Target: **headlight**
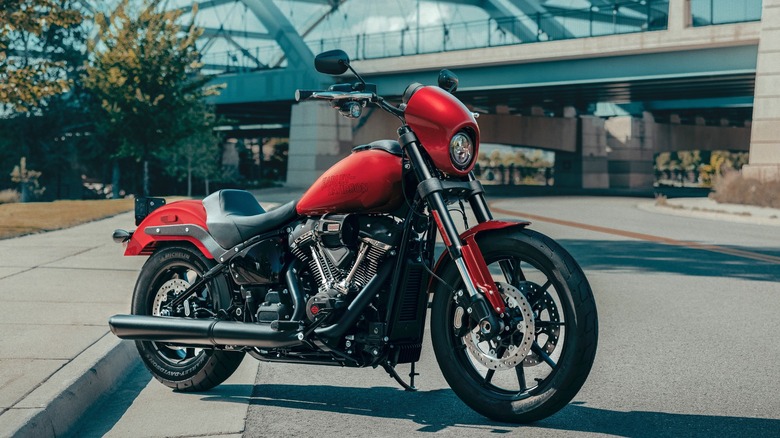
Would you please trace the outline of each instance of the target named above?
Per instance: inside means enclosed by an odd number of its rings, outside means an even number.
[[[451,139],[449,147],[451,161],[456,168],[461,169],[465,169],[470,165],[474,155],[474,144],[471,138],[465,132],[459,132]]]

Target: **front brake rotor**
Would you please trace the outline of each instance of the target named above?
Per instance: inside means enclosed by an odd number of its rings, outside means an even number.
[[[508,312],[522,318],[514,327],[509,327],[508,331],[502,333],[499,339],[488,341],[481,341],[478,337],[478,327],[466,334],[463,339],[468,350],[475,359],[487,368],[497,370],[514,368],[527,357],[535,338],[534,313],[529,302],[521,291],[507,283],[497,282],[496,285],[506,303]],[[456,325],[460,321],[456,314]]]
[[[525,281],[519,284],[519,289],[531,304],[536,319],[535,336],[538,342],[540,335],[546,335],[546,339],[544,345],[540,345],[541,349],[548,355],[552,355],[560,338],[560,317],[558,309],[555,302],[547,291],[542,292],[540,286],[534,283]],[[536,353],[532,352],[526,356],[523,365],[526,367],[531,367],[544,362]],[[549,319],[542,320],[541,317],[546,310]]]

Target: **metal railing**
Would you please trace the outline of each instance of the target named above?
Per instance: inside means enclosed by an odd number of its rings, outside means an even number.
[[[762,0],[690,0],[692,24],[695,27],[756,21],[760,21],[762,13]]]
[[[334,38],[307,40],[307,45],[316,53],[337,48],[347,51],[353,60],[361,60],[434,53],[541,42],[661,30],[667,29],[669,0],[648,0],[643,3],[617,0],[612,6],[569,10],[559,9],[554,13],[541,13],[516,17],[507,17],[416,28],[406,28],[399,31],[363,34]],[[207,66],[220,66],[230,71],[254,70],[272,68],[264,64],[259,64],[256,60],[282,59],[281,49],[275,43],[250,49],[204,54],[202,62]]]
[[[618,2],[607,9],[592,8],[531,15],[446,24],[431,27],[409,28],[391,32],[365,34],[311,41],[306,42],[314,52],[340,48],[349,52],[354,59],[372,59],[522,44],[526,43],[572,39],[660,30],[667,29],[669,0],[648,0],[644,5],[634,2]]]
[[[238,72],[242,71],[265,70],[273,68],[265,63],[267,63],[274,59],[279,59],[283,53],[277,44],[266,44],[268,45],[240,50],[239,49],[217,52],[210,52],[202,55],[201,61],[206,71]],[[285,67],[283,64],[278,67]]]

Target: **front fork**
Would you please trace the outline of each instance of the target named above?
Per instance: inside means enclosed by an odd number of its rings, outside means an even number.
[[[504,330],[503,318],[506,312],[506,306],[492,278],[486,263],[473,235],[462,240],[447,207],[442,193],[443,189],[440,180],[432,175],[420,151],[419,142],[411,129],[406,126],[399,129],[400,142],[406,151],[423,191],[421,195],[425,198],[449,254],[456,266],[464,283],[467,295],[459,298],[458,304],[469,312],[469,316],[479,324],[481,335],[489,339],[495,337]],[[478,222],[482,223],[493,219],[482,193],[474,193],[467,197]],[[473,174],[469,177],[473,181]]]

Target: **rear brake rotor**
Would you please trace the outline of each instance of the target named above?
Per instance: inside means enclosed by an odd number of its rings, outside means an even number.
[[[160,288],[155,296],[152,307],[152,316],[173,316],[167,313],[169,309],[164,309],[164,305],[168,300],[185,291],[191,284],[183,279],[172,279],[165,282]],[[157,349],[163,348],[169,350],[180,359],[187,359],[197,356],[203,349],[197,348],[171,345],[167,344],[157,344]]]
[[[160,288],[155,296],[152,307],[152,316],[172,316],[170,315],[162,315],[163,311],[163,303],[167,302],[169,298],[174,296],[186,290],[189,285],[189,283],[182,279],[171,279],[164,283]]]

